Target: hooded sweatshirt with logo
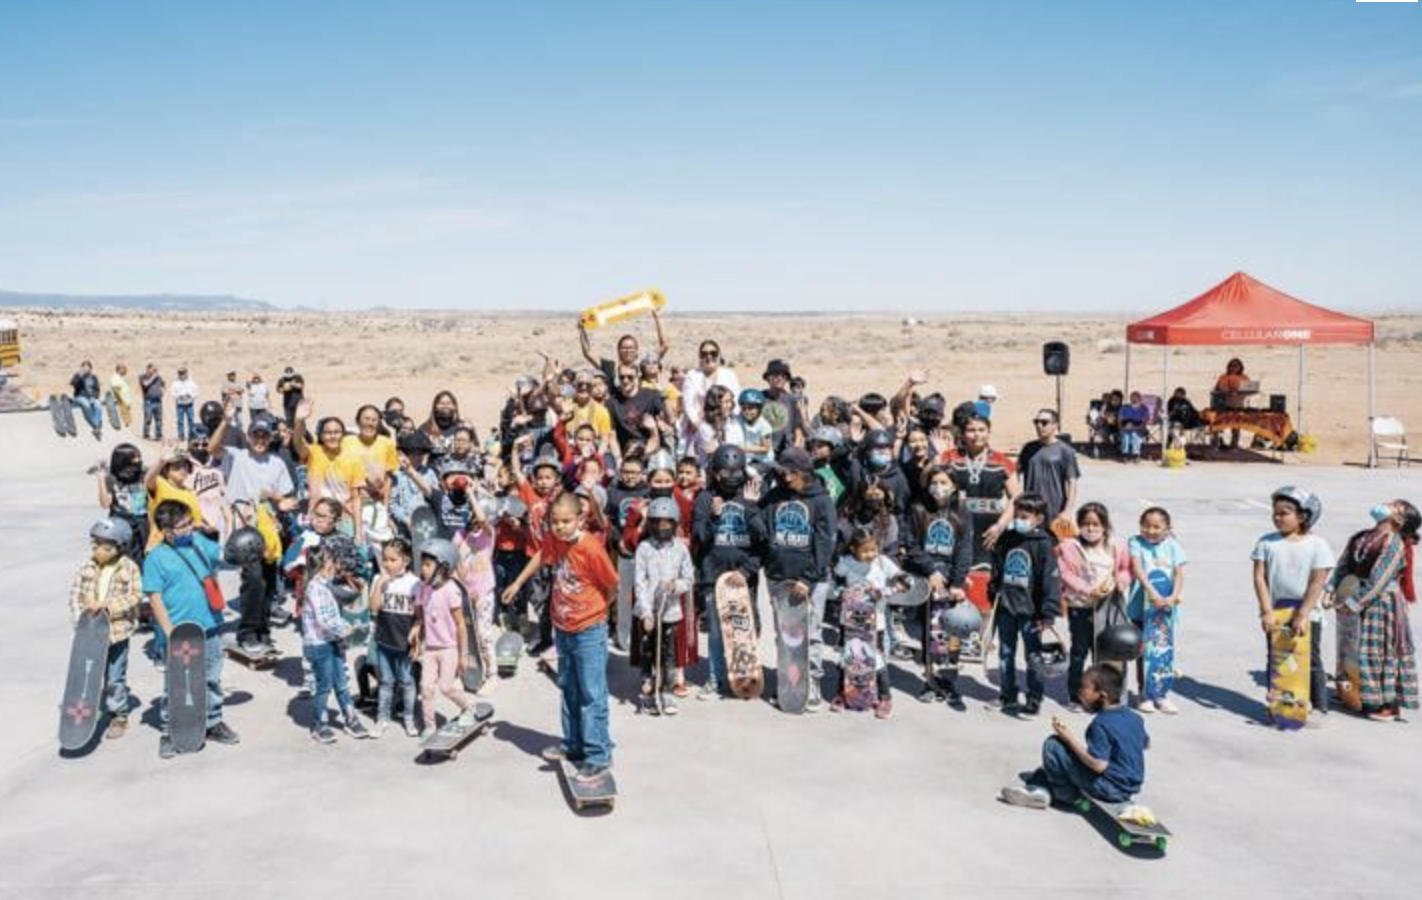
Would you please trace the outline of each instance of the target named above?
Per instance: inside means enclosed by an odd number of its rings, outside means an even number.
[[[830,576],[837,534],[837,522],[834,504],[820,479],[816,475],[803,493],[797,493],[783,484],[777,486],[763,499],[759,513],[752,521],[752,533],[757,545],[763,548],[763,563],[767,578],[773,581],[797,580],[810,584],[826,581]]]
[[[1039,527],[1025,533],[1010,530],[1003,533],[993,549],[994,565],[989,594],[1001,596],[1001,606],[1017,617],[1045,620],[1055,619],[1061,611],[1060,581],[1056,555],[1051,537]]]

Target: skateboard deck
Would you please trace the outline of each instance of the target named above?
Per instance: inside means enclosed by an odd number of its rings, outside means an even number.
[[[482,659],[478,649],[477,626],[473,603],[467,592],[461,586],[462,604],[466,630],[466,642],[465,667],[461,679],[464,689],[470,693],[477,693],[483,685],[486,675]]]
[[[489,703],[477,703],[474,708],[475,712],[475,723],[467,728],[458,727],[451,721],[437,731],[430,737],[420,743],[420,753],[417,761],[430,761],[443,758],[456,759],[459,752],[492,722],[495,708]]]
[[[1335,680],[1338,701],[1346,709],[1354,713],[1361,713],[1362,707],[1360,688],[1359,649],[1361,633],[1361,616],[1346,605],[1346,601],[1356,595],[1360,583],[1356,576],[1349,575],[1343,578],[1335,592],[1335,606],[1337,637]]]
[[[810,686],[808,647],[809,606],[808,598],[793,599],[788,583],[772,584],[771,598],[776,620],[777,669],[776,674],[776,698],[781,711],[792,714],[801,714],[809,698]]]
[[[105,393],[103,399],[103,405],[110,427],[115,431],[121,430],[122,425],[122,421],[116,395],[110,390]]]
[[[991,577],[991,571],[987,569],[973,569],[968,574],[965,582],[964,589],[970,602],[974,604],[985,617],[992,610],[992,602],[989,596],[988,590]]]
[[[558,762],[558,772],[572,799],[575,809],[580,811],[589,806],[600,806],[613,807],[617,796],[616,782],[611,772],[607,771],[595,783],[583,784],[576,779],[577,771],[574,765],[565,759]]]
[[[65,425],[62,409],[62,404],[68,402],[59,395],[53,394],[49,396],[47,406],[51,416],[52,427],[58,437],[68,437],[69,433]]]
[[[874,708],[878,701],[875,667],[875,654],[871,641],[860,636],[846,638],[842,654],[843,684],[843,696],[845,708],[856,711],[866,711]]]
[[[1281,601],[1273,610],[1273,620],[1277,628],[1270,635],[1270,660],[1268,710],[1273,723],[1281,729],[1292,730],[1302,728],[1308,717],[1310,706],[1310,653],[1311,635],[1307,629],[1296,633],[1288,624],[1298,609],[1298,601]]]
[[[632,615],[633,596],[635,589],[635,559],[618,557],[618,567],[616,641],[618,648],[624,651],[630,651],[632,636]]]
[[[1136,804],[1120,804],[1103,801],[1082,791],[1076,803],[1077,810],[1085,816],[1095,807],[1111,818],[1117,829],[1117,842],[1124,850],[1138,844],[1149,844],[1162,853],[1166,851],[1171,831],[1158,821],[1153,824],[1145,825],[1135,821],[1121,818],[1121,814]]]
[[[205,638],[203,629],[195,623],[184,623],[175,627],[168,638],[167,663],[165,680],[169,719],[169,730],[174,747],[180,753],[196,752],[204,746],[206,733],[207,701]]]
[[[522,635],[517,629],[507,629],[497,640],[495,646],[496,665],[498,675],[503,678],[511,678],[517,674],[518,664],[524,649],[524,640]]]
[[[77,435],[77,424],[74,413],[75,405],[71,397],[60,395],[60,413],[66,435],[72,437]]]
[[[274,667],[281,658],[281,654],[275,647],[250,654],[238,643],[224,643],[224,650],[227,656],[251,669],[260,670]]]
[[[106,612],[84,613],[77,623],[72,641],[68,672],[61,707],[59,742],[62,749],[68,751],[78,750],[88,744],[95,734],[100,718],[100,707],[105,687],[110,628],[109,618]]]
[[[1175,676],[1174,650],[1175,612],[1173,607],[1161,609],[1152,606],[1147,598],[1145,606],[1143,635],[1144,653],[1144,678],[1146,699],[1154,701],[1164,698],[1173,687]],[[1173,589],[1173,580],[1169,573],[1158,569],[1150,572],[1148,576],[1154,589],[1163,596],[1168,595]]]
[[[588,308],[580,315],[580,322],[583,328],[592,330],[662,309],[666,304],[665,296],[655,290],[646,290]]]
[[[751,596],[747,579],[741,572],[726,572],[717,579],[715,591],[715,603],[723,640],[725,660],[730,690],[741,699],[756,699],[762,694],[764,683]]]
[[[416,508],[411,515],[410,524],[413,558],[417,574],[422,563],[421,551],[425,542],[438,536],[439,530],[439,524],[436,515],[430,507],[422,505]]]

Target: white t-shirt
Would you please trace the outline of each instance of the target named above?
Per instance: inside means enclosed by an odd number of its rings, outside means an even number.
[[[1321,569],[1332,569],[1336,564],[1336,559],[1326,540],[1315,534],[1307,534],[1295,540],[1288,539],[1275,531],[1260,538],[1252,551],[1251,560],[1265,562],[1267,581],[1271,597],[1275,599],[1304,599],[1312,572]],[[1323,621],[1323,611],[1320,604],[1313,611],[1311,621]]]

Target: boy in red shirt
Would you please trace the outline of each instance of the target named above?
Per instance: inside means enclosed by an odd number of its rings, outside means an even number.
[[[563,740],[560,745],[547,747],[542,756],[553,763],[565,759],[578,765],[578,780],[590,784],[598,782],[611,764],[612,744],[609,729],[609,699],[606,675],[608,656],[608,606],[617,586],[617,573],[601,540],[579,527],[579,504],[575,495],[561,494],[549,509],[549,528],[539,548],[523,572],[505,591],[505,603],[514,597],[521,585],[544,565],[552,569],[552,587],[549,605],[557,654]]]

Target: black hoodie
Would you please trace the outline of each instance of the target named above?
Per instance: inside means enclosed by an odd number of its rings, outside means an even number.
[[[994,546],[993,554],[994,564],[989,596],[1001,595],[1001,607],[1017,616],[1037,620],[1053,620],[1059,615],[1061,606],[1060,583],[1056,556],[1052,539],[1044,530],[1038,528],[1024,534],[1011,530],[1005,531]]]
[[[906,551],[906,570],[926,578],[936,573],[942,575],[949,587],[963,587],[973,561],[974,535],[972,517],[949,508],[933,510],[921,504],[915,504],[908,515],[910,527],[901,539]]]
[[[766,577],[775,581],[797,580],[812,585],[829,579],[837,534],[837,522],[834,504],[819,477],[815,475],[802,495],[783,484],[778,485],[762,500],[760,512],[752,521],[752,534],[762,550]]]
[[[712,515],[712,507],[717,495],[714,489],[706,489],[697,494],[692,513],[692,541],[695,551],[698,585],[704,589],[713,586],[720,575],[730,571],[740,571],[751,581],[757,574],[761,564],[752,534],[753,521],[758,515],[758,506],[741,492],[723,500],[722,514],[718,517]]]

